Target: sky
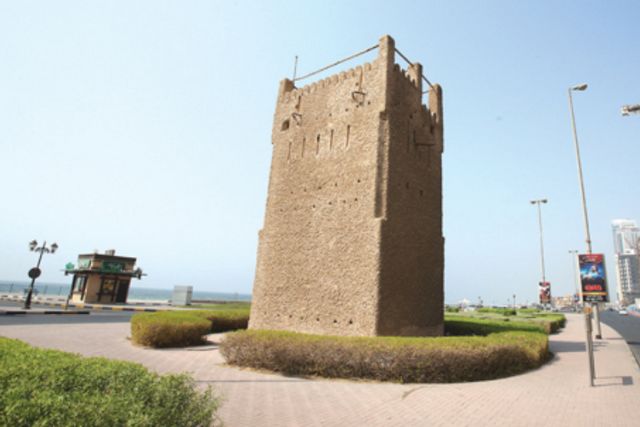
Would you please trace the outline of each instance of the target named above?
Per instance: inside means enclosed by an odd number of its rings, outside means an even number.
[[[542,209],[547,277],[556,296],[574,291],[571,249],[585,250],[582,214],[566,88],[585,81],[589,89],[574,93],[575,116],[580,144],[594,251],[606,254],[610,291],[616,293],[610,221],[617,218],[640,219],[637,184],[640,180],[640,116],[621,117],[621,105],[640,103],[640,4],[636,1],[187,1],[0,1],[0,280],[24,280],[37,259],[28,249],[29,240],[57,242],[61,249],[43,259],[41,281],[68,283],[61,270],[67,262],[75,262],[78,254],[114,248],[120,255],[135,256],[148,276],[133,286],[168,288],[189,283],[197,290],[250,293],[253,285],[258,232],[263,222],[271,154],[271,128],[279,80],[292,75],[295,54],[299,56],[298,75],[309,72],[376,44],[382,34],[392,35],[400,52],[424,66],[425,76],[443,86],[445,139],[443,162],[444,231],[446,241],[445,298],[448,303],[481,297],[486,304],[506,304],[515,293],[518,302],[535,302],[541,274],[537,212],[530,199],[548,198]],[[376,57],[374,52],[344,65],[346,69]]]

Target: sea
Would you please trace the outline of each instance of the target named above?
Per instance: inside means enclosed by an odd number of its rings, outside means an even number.
[[[137,287],[133,283],[129,291],[128,300],[133,301],[168,301],[172,298],[173,289],[159,288]],[[194,285],[192,299],[195,300],[220,301],[251,301],[251,294],[215,292],[200,290]],[[61,283],[42,282],[36,281],[34,288],[38,296],[61,297],[66,297],[70,290],[70,283],[65,284]],[[0,294],[9,294],[7,293],[20,294],[25,293],[30,284],[30,281],[14,281],[0,280]]]

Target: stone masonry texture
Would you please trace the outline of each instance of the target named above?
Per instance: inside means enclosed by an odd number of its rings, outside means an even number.
[[[280,83],[272,133],[273,152],[264,225],[260,232],[250,325],[252,329],[285,330],[308,333],[354,336],[396,335],[403,336],[441,335],[443,331],[443,287],[442,182],[441,161],[443,145],[442,92],[437,84],[429,89],[428,106],[422,104],[422,66],[416,62],[404,70],[395,63],[395,44],[390,36],[380,38],[377,59],[299,89],[286,79]]]

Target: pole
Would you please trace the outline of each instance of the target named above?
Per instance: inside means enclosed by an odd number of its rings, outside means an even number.
[[[590,315],[588,306],[584,308],[585,318],[586,344],[587,348],[589,368],[589,386],[594,387],[595,369],[593,350],[593,345],[591,333],[592,333],[592,328]]]
[[[571,90],[573,89],[569,88],[568,92],[569,96],[569,100],[571,117],[573,136],[577,162],[578,173],[580,188],[583,212],[583,218],[585,231],[587,250],[588,255],[592,253],[592,245],[590,233],[586,199],[580,153],[578,138],[576,128],[574,111]]]
[[[34,277],[32,280],[28,290],[27,298],[26,298],[24,306],[24,309],[30,309],[31,307],[31,303],[33,291],[34,286],[36,278]],[[42,247],[38,249],[36,247],[36,251],[39,251],[40,253],[36,267],[37,268],[39,268],[41,263],[42,258],[45,250],[46,245],[46,241],[45,241],[42,246]]]
[[[569,250],[569,252],[572,258],[573,272],[574,280],[575,296],[579,298],[578,299],[574,301],[574,306],[577,306],[580,299],[577,274],[577,262],[576,262],[578,250]]]
[[[569,88],[568,90],[572,127],[577,163],[580,188],[582,204],[584,225],[585,231],[587,250],[588,255],[592,253],[592,243],[590,234],[589,223],[586,199],[584,184],[580,152],[576,128],[574,111],[572,97],[572,88]],[[600,339],[602,338],[598,303],[591,303],[594,313],[594,319],[596,323],[596,339]]]
[[[69,293],[67,297],[64,305],[64,309],[65,311],[68,309],[69,303],[73,295],[74,290],[75,286],[76,279],[76,275],[74,275],[70,289]]]
[[[585,230],[587,253],[592,254],[592,249],[585,192],[580,153],[572,98],[572,93],[573,88],[568,88],[568,94],[574,144],[576,154],[576,158],[581,197],[583,212],[583,218]],[[583,301],[585,321],[586,338],[586,342],[589,364],[590,386],[594,386],[595,371],[595,367],[592,340],[592,326],[590,309],[586,307],[583,294]]]
[[[292,81],[294,81],[296,80],[297,70],[298,60],[298,56],[296,55],[295,54],[294,67]]]
[[[542,220],[541,213],[540,201],[537,201],[538,215],[539,224],[540,240],[541,265],[542,277],[542,282],[546,284],[546,277],[545,266],[544,253],[543,230]]]
[[[541,203],[547,203],[547,199],[540,199],[538,200],[534,200],[530,202],[537,205],[538,215],[539,228],[540,246],[541,263],[542,283],[543,285],[546,284],[546,275],[544,253],[544,246],[543,229],[541,211]]]

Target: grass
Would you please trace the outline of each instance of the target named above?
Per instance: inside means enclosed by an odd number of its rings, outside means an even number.
[[[527,330],[532,324],[548,334],[556,332],[565,326],[566,320],[565,315],[558,313],[550,313],[528,310],[518,310],[517,315],[509,314],[504,315],[497,311],[446,313],[445,320],[458,320],[471,319],[478,320],[480,325],[484,319],[490,323],[487,324],[495,325],[495,328],[502,330],[505,328],[517,328],[521,330]],[[510,327],[505,324],[499,322],[509,322]]]
[[[216,310],[243,310],[249,312],[251,303],[249,302],[228,302],[226,303],[198,304],[194,304],[189,306],[180,306],[183,308],[197,309]]]
[[[207,334],[247,328],[249,316],[249,306],[229,307],[225,304],[221,304],[225,309],[199,310],[179,310],[137,314],[131,317],[131,331],[132,341],[137,344],[157,348],[190,346],[204,344]]]
[[[134,363],[110,360],[103,358],[87,358],[59,351],[34,348],[20,341],[0,337],[0,425],[20,427],[25,426],[99,426],[210,426],[220,403],[209,388],[203,394],[197,390],[194,381],[186,375],[157,375]]]

